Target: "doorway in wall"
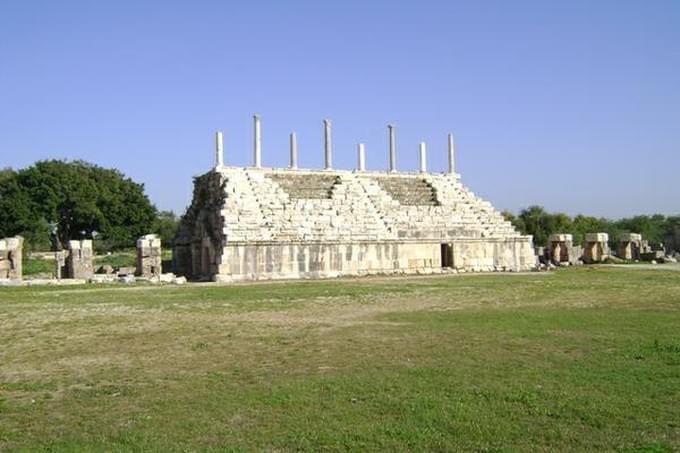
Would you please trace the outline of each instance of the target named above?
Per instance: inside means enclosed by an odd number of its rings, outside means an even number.
[[[453,261],[452,244],[441,244],[441,268],[449,268],[453,267]]]

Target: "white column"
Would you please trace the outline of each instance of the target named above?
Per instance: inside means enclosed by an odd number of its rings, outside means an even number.
[[[297,169],[297,141],[296,134],[297,133],[293,132],[290,135],[290,168],[293,169]]]
[[[324,126],[324,135],[325,143],[324,141],[325,149],[325,163],[324,168],[327,170],[332,169],[332,149],[331,126],[331,122],[328,118],[323,120]]]
[[[426,144],[422,141],[419,146],[420,168],[420,172],[423,173],[427,172],[426,153]]]
[[[224,164],[224,155],[223,138],[223,134],[221,131],[217,131],[215,137],[215,166],[218,167],[222,167]]]
[[[358,156],[358,171],[362,172],[365,171],[365,146],[363,143],[359,143],[357,148]]]
[[[259,115],[253,115],[254,123],[254,164],[253,162],[254,167],[259,168],[261,167],[261,120]]]
[[[395,125],[388,125],[389,133],[389,172],[396,172],[396,146],[395,129]]]
[[[455,173],[455,151],[453,134],[448,134],[448,166],[449,164],[448,172],[451,174]]]

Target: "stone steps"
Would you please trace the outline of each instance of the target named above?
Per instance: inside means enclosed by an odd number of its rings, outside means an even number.
[[[402,205],[407,206],[436,206],[440,203],[438,203],[435,190],[425,179],[393,176],[374,178],[382,189],[390,195],[390,197],[397,201]]]
[[[334,175],[318,175],[314,174],[306,175],[296,175],[274,174],[269,176],[271,180],[277,183],[288,195],[291,200],[308,199],[330,199],[332,194],[333,187],[339,182],[339,178]]]

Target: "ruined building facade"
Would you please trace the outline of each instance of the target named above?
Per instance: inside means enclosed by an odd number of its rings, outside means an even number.
[[[261,168],[259,153],[259,121],[256,117],[255,152],[254,167],[244,168],[223,166],[221,134],[218,134],[216,168],[195,179],[193,201],[183,219],[173,250],[175,272],[190,278],[223,281],[284,278],[314,278],[381,273],[434,273],[447,268],[463,271],[519,271],[534,268],[535,260],[531,236],[521,236],[490,203],[479,198],[464,186],[453,169],[453,144],[450,140],[448,173],[438,174],[426,172],[425,146],[421,145],[421,172],[410,173],[396,172],[393,129],[390,128],[390,170],[386,172],[367,172],[364,167],[365,158],[363,145],[359,145],[358,168],[354,171],[331,169],[330,129],[326,130],[326,168],[322,170],[298,170],[295,137],[291,135],[291,167],[287,169]]]

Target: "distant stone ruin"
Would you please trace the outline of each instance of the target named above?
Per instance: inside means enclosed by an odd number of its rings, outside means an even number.
[[[585,263],[590,264],[602,262],[608,258],[610,254],[608,242],[609,241],[609,237],[607,233],[588,233],[585,237],[583,259]]]
[[[536,263],[531,236],[523,236],[489,203],[479,198],[460,182],[460,176],[454,172],[453,137],[449,136],[449,167],[447,173],[428,173],[426,167],[426,147],[420,144],[420,172],[399,172],[396,168],[395,126],[389,126],[389,171],[365,171],[365,145],[358,145],[358,165],[355,171],[333,170],[330,121],[325,121],[324,170],[297,170],[297,138],[291,133],[290,167],[286,169],[262,168],[261,162],[260,118],[255,116],[254,167],[242,168],[224,166],[222,134],[217,134],[216,165],[213,170],[195,179],[193,201],[183,219],[173,250],[173,261],[175,272],[193,279],[227,281],[284,278],[315,278],[384,273],[419,273],[485,271],[520,271],[533,269]]]
[[[162,267],[161,241],[160,237],[154,234],[150,234],[140,237],[137,241],[137,258],[136,275],[143,277],[157,277],[161,275]]]
[[[641,234],[631,233],[625,233],[620,235],[619,240],[618,254],[619,258],[627,260],[638,260],[641,258],[642,240]]]
[[[22,280],[22,259],[23,239],[20,235],[15,237],[0,239],[0,279],[18,280]]]
[[[66,257],[66,278],[77,279],[82,279],[86,280],[92,277],[93,273],[93,259],[94,255],[93,251],[92,240],[70,240],[68,243],[68,253]]]
[[[575,252],[574,254],[573,238],[571,234],[551,234],[548,239],[548,244],[546,252],[548,257],[554,264],[567,263],[567,264],[572,263],[577,259]]]

